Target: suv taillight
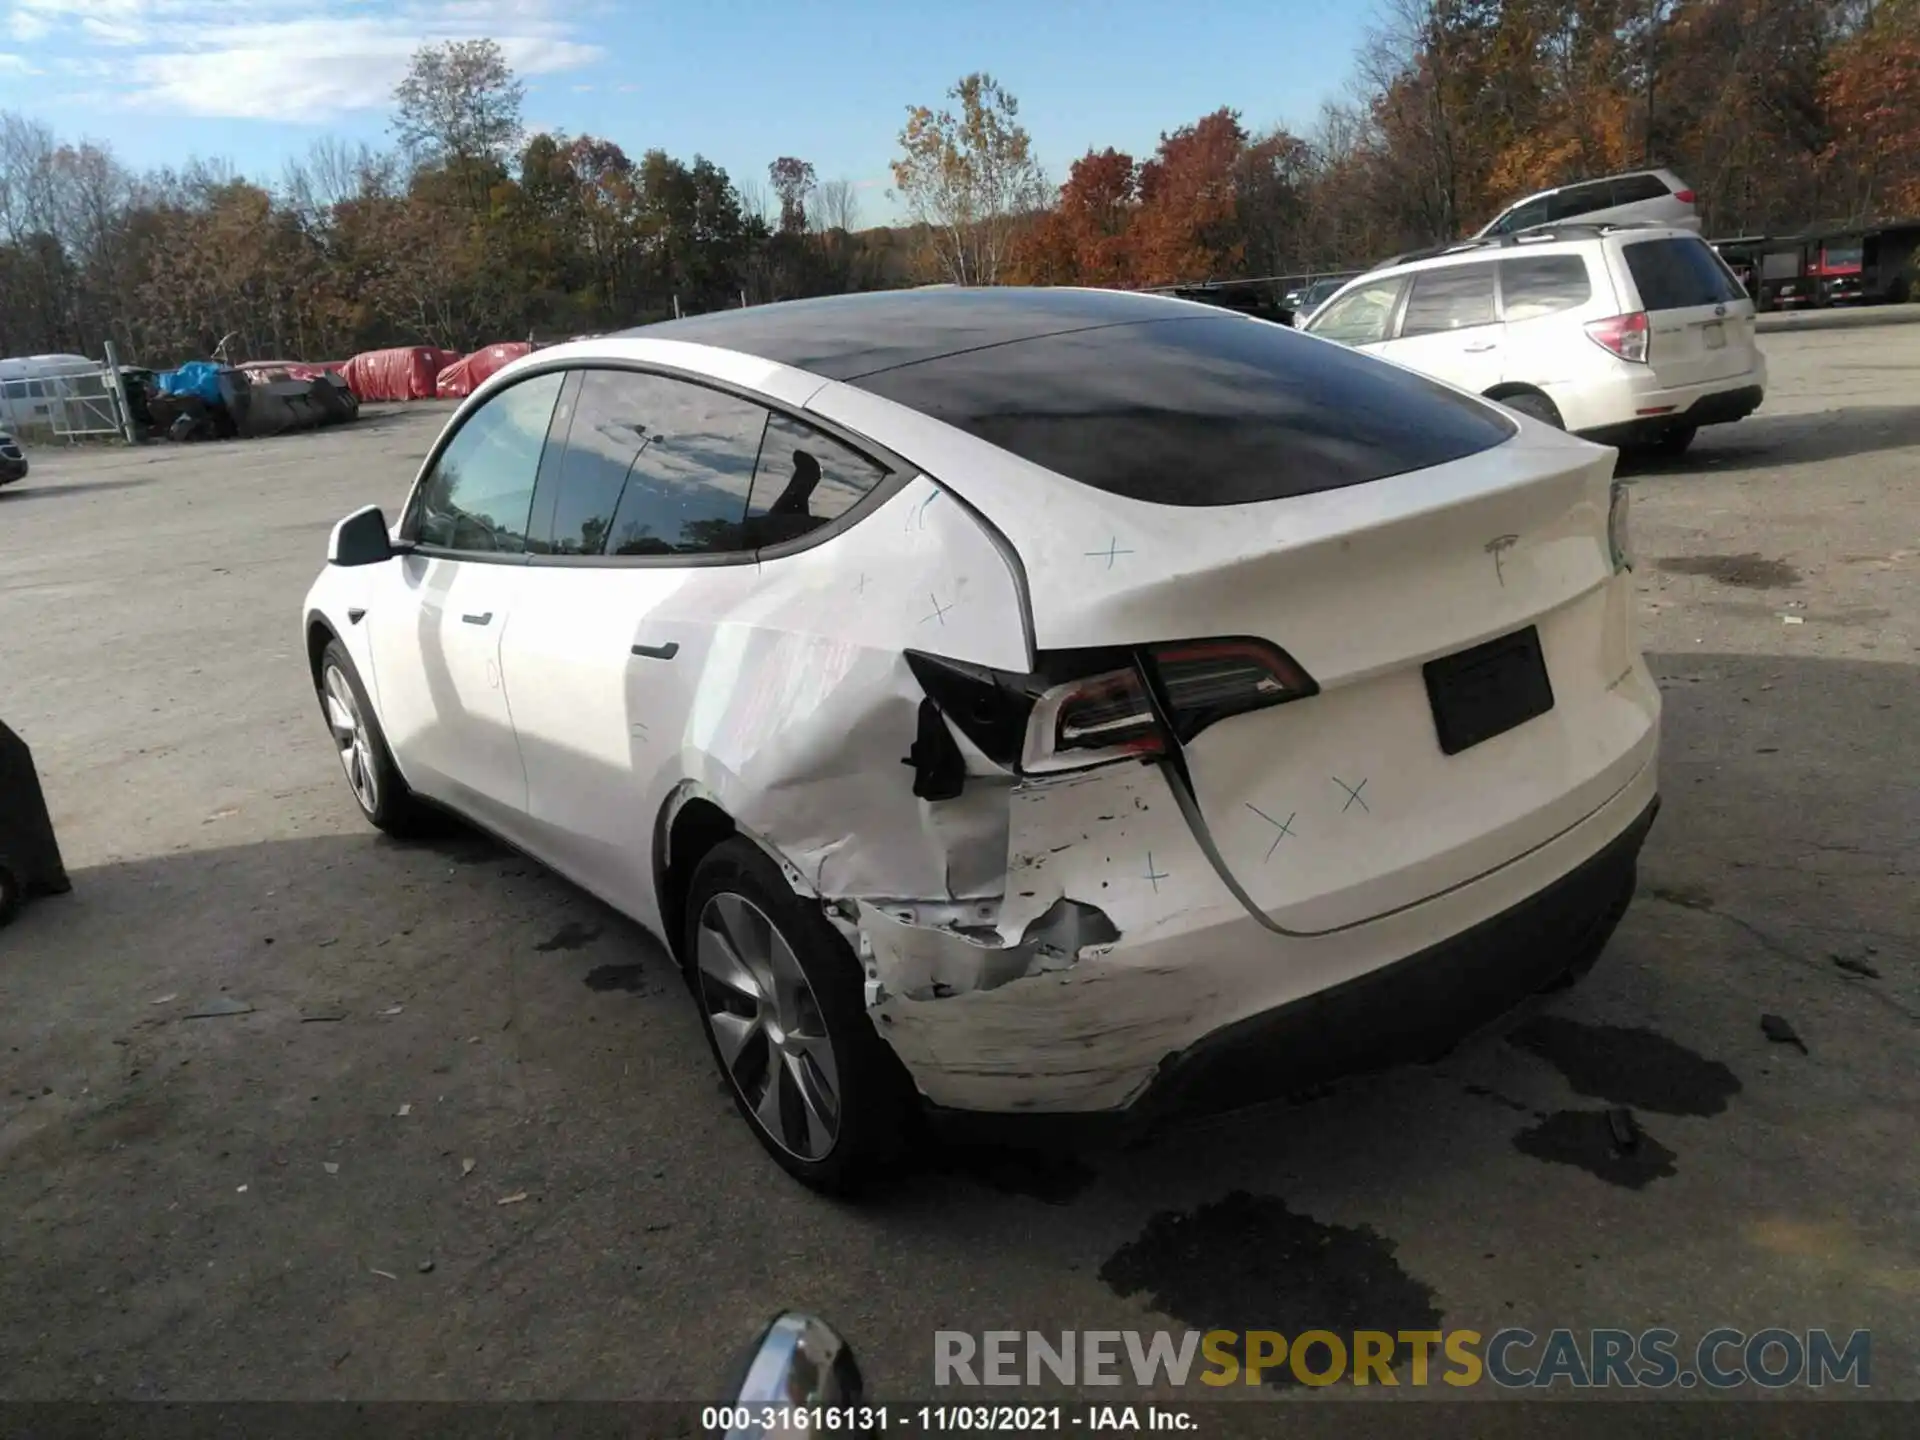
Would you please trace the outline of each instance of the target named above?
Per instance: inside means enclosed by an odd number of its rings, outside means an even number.
[[[1025,774],[1055,773],[1124,759],[1162,756],[1222,719],[1316,694],[1318,684],[1284,652],[1262,640],[1235,637],[1154,644],[1134,650],[1117,648],[1043,653],[1033,675],[1013,675],[908,652],[907,660],[925,692],[975,745],[995,762]]]
[[[1696,200],[1695,192],[1689,189],[1682,189],[1674,192],[1675,199],[1687,204],[1694,204]]]
[[[1589,338],[1620,358],[1636,363],[1648,363],[1649,321],[1644,311],[1590,322],[1584,327]]]

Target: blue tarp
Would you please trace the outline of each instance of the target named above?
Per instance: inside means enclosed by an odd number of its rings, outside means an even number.
[[[156,377],[156,385],[161,394],[196,396],[212,406],[223,403],[219,379],[225,367],[209,362],[190,362],[172,371],[165,372]]]

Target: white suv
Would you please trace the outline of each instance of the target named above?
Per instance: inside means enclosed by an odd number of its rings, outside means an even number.
[[[1544,225],[1564,223],[1658,223],[1699,232],[1700,226],[1695,194],[1679,176],[1662,169],[1611,176],[1564,186],[1530,195],[1506,208],[1473,237],[1482,238],[1515,233]]]
[[[721,1074],[757,1137],[792,1174],[830,1189],[885,1170],[916,1109],[961,1126],[1117,1125],[1257,1099],[1394,1059],[1428,1059],[1533,991],[1574,977],[1595,959],[1633,893],[1636,855],[1656,808],[1659,692],[1634,643],[1625,490],[1613,482],[1615,456],[1408,371],[1212,305],[1109,291],[996,287],[878,292],[729,310],[536,352],[494,374],[455,414],[418,477],[395,534],[374,506],[341,521],[304,612],[305,653],[353,799],[375,827],[404,831],[435,801],[495,831],[663,937],[685,970]]]
[[[1679,453],[1687,448],[1700,426],[1735,421],[1755,411],[1764,399],[1767,365],[1755,342],[1754,306],[1732,273],[1708,245],[1684,228],[1577,226],[1476,241],[1392,262],[1354,280],[1318,310],[1303,328],[1311,334],[1362,349],[1505,404],[1512,409],[1601,443]]]

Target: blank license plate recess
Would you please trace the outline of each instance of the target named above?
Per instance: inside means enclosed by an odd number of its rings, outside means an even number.
[[[1536,627],[1531,626],[1472,648],[1428,662],[1423,671],[1441,749],[1447,755],[1457,754],[1552,710],[1554,699]]]

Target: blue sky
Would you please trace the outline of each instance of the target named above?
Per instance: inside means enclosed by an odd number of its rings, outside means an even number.
[[[390,92],[414,46],[427,41],[483,35],[498,39],[527,84],[526,119],[532,127],[606,136],[635,154],[657,146],[685,159],[702,152],[738,179],[764,179],[768,162],[785,153],[813,161],[820,177],[859,184],[864,224],[889,219],[887,167],[906,106],[937,103],[965,71],[987,69],[1017,96],[1040,158],[1057,181],[1089,146],[1150,151],[1160,134],[1223,104],[1239,108],[1248,126],[1309,125],[1321,101],[1342,94],[1370,18],[1371,0],[1105,0],[598,0],[0,0],[0,107],[47,121],[64,137],[102,139],[136,168],[217,155],[264,179],[325,134],[383,143]]]

